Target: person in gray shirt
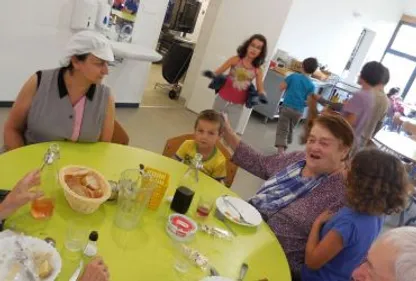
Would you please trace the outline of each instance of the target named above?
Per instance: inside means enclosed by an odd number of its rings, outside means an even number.
[[[105,36],[97,32],[85,30],[75,34],[67,45],[66,52],[61,61],[61,67],[53,69],[38,71],[24,84],[10,112],[4,131],[4,142],[6,150],[11,150],[29,144],[52,141],[95,142],[99,141],[110,142],[113,136],[115,108],[114,101],[109,88],[101,83],[103,78],[108,74],[108,62],[114,60],[111,44]]]

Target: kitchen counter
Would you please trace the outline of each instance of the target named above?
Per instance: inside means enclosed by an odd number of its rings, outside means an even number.
[[[110,87],[115,98],[116,105],[120,107],[139,107],[144,90],[147,83],[150,67],[150,63],[162,59],[161,55],[151,48],[137,44],[131,43],[111,42],[114,52],[116,58],[122,58],[121,62],[117,62],[113,64],[104,82]]]
[[[294,72],[289,71],[282,73],[281,71],[273,69],[269,69],[266,75],[264,82],[265,91],[266,91],[269,103],[264,105],[262,104],[254,107],[254,111],[264,116],[265,123],[270,119],[278,118],[279,114],[279,107],[283,101],[284,97],[284,92],[280,91],[279,86],[282,81],[289,75]],[[333,86],[329,83],[312,78],[312,82],[313,82],[316,88],[316,93],[322,93],[327,89]],[[302,119],[305,119],[307,115],[307,108],[305,108],[304,113]]]

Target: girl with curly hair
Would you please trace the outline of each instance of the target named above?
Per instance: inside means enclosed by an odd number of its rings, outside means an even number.
[[[229,70],[224,86],[220,89],[215,101],[213,108],[220,112],[227,112],[231,124],[234,129],[236,129],[240,120],[241,114],[248,98],[248,94],[247,90],[254,79],[256,80],[256,86],[258,94],[265,96],[266,94],[263,83],[263,73],[260,67],[264,64],[267,53],[267,40],[262,34],[254,34],[241,45],[237,50],[237,55],[230,58],[213,73],[217,76]]]
[[[385,215],[401,211],[405,206],[410,190],[405,169],[399,159],[392,155],[376,149],[370,149],[359,152],[352,161],[350,170],[347,176],[346,199],[345,206],[334,215],[327,211],[322,213],[314,222],[307,241],[305,256],[305,264],[302,270],[302,281],[321,280],[329,280],[346,281],[350,280],[352,272],[364,259],[370,246],[381,231]]]

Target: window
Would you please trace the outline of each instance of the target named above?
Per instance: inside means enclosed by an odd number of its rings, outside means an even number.
[[[416,103],[416,57],[416,23],[412,23],[403,21],[400,21],[387,48],[381,62],[390,69],[390,81],[387,86],[387,90],[393,87],[400,87],[402,96],[407,103]]]
[[[416,57],[416,28],[410,25],[404,24],[402,24],[399,29],[395,37],[395,39],[391,47],[394,50],[396,50],[402,53],[408,54],[414,57]]]

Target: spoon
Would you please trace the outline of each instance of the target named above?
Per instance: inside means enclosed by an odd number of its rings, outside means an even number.
[[[43,240],[50,245],[55,248],[56,246],[56,242],[53,238],[49,237],[47,237]]]
[[[240,270],[239,279],[238,277],[237,281],[243,281],[243,280],[245,277],[248,270],[248,265],[245,263],[243,263]]]

